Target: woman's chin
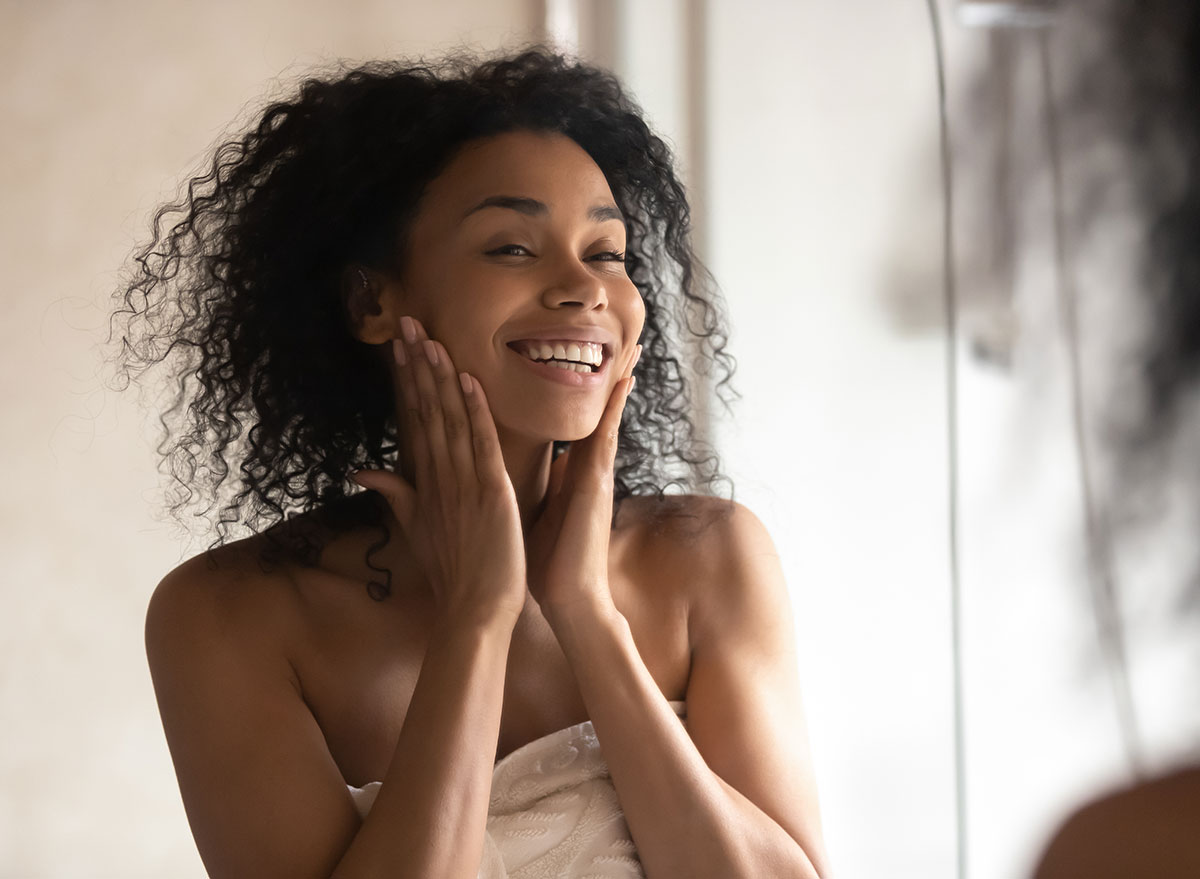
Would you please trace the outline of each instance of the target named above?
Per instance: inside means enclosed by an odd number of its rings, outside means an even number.
[[[525,424],[519,429],[502,430],[497,424],[502,443],[506,434],[534,444],[548,444],[554,442],[573,442],[590,436],[597,428],[600,419],[564,418],[562,419],[550,419],[540,424]]]

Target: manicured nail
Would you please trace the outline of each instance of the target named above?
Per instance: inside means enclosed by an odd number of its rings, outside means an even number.
[[[407,356],[404,349],[404,346],[399,339],[393,339],[392,345],[395,361],[402,366],[407,364]]]
[[[627,390],[627,397],[631,393],[636,383],[636,376],[630,376],[630,383]]]
[[[465,394],[469,394],[471,391],[471,380],[467,373],[463,372],[459,374],[460,382],[462,389]]]
[[[416,333],[415,324],[411,317],[403,316],[401,319],[401,325],[402,333],[406,341],[411,344],[416,341]]]
[[[423,347],[427,357],[431,364],[435,366],[439,365],[439,360],[435,344],[432,340],[427,339],[423,341]]]

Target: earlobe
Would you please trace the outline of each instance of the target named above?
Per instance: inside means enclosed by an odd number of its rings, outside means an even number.
[[[350,331],[360,341],[370,344],[382,344],[397,336],[399,328],[397,317],[392,314],[391,297],[386,290],[387,284],[381,275],[360,264],[352,264],[343,269],[341,281],[341,298]]]

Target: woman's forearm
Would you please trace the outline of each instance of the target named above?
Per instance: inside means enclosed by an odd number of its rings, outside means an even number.
[[[506,618],[493,624],[449,623],[434,628],[392,761],[371,810],[335,872],[335,879],[383,876],[447,879],[475,879],[481,860],[503,698],[505,674],[513,622]]]
[[[710,770],[685,729],[672,712],[638,652],[627,621],[614,607],[552,618],[552,625],[575,673],[647,878],[679,876],[733,879],[766,876],[810,879],[818,874],[803,850],[776,822]]]

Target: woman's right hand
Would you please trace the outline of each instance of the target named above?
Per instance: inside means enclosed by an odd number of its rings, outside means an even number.
[[[473,377],[457,375],[445,347],[429,338],[418,320],[401,318],[402,338],[393,340],[393,365],[398,433],[407,433],[413,461],[415,488],[397,472],[386,470],[362,470],[351,476],[357,484],[381,494],[387,501],[431,587],[439,614],[447,622],[493,623],[502,620],[515,624],[526,602],[526,576],[524,541],[515,493],[503,461],[495,426],[481,386]]]

